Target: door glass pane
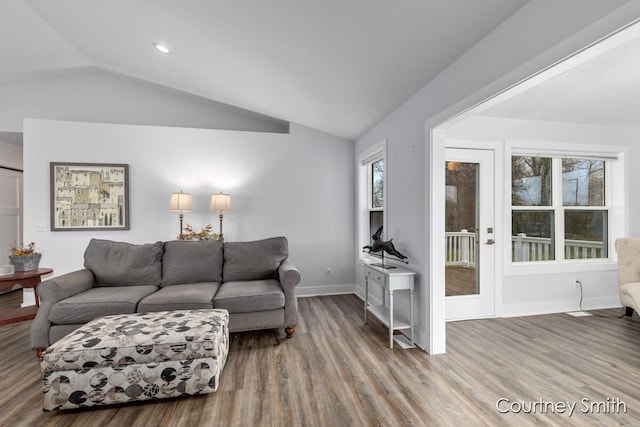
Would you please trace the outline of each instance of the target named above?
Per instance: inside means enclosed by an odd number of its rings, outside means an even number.
[[[446,258],[446,296],[479,294],[478,265],[479,254],[477,240],[478,208],[478,183],[479,163],[446,162],[445,218]]]
[[[553,211],[512,211],[512,261],[517,262],[540,261],[555,260],[553,240],[554,242],[554,226]]]
[[[573,210],[565,212],[565,259],[608,258],[607,228],[607,211],[586,211]]]

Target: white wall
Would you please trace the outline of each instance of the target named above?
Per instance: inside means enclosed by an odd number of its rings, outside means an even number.
[[[224,191],[232,195],[232,210],[224,216],[224,232],[226,241],[244,241],[282,235],[288,238],[291,258],[303,274],[299,290],[300,295],[352,292],[355,274],[352,259],[354,249],[354,142],[293,124],[290,134],[283,134],[127,125],[119,125],[27,119],[24,124],[24,140],[25,240],[34,241],[45,251],[41,265],[53,267],[57,275],[82,267],[84,250],[91,237],[139,243],[174,239],[178,232],[178,213],[168,211],[170,193],[181,190],[192,193],[193,213],[185,213],[185,222],[200,228],[210,223],[218,230],[218,214],[207,211],[211,192]],[[127,163],[130,169],[130,231],[68,231],[64,232],[36,231],[37,226],[50,230],[50,202],[49,165],[51,161],[68,162]],[[332,277],[327,277],[326,268],[332,268]]]
[[[432,160],[436,165],[444,165],[444,147],[439,147],[432,154],[430,135],[425,132],[455,115],[573,53],[640,16],[640,2],[614,1],[610,2],[570,0],[561,2],[547,2],[531,1],[462,56],[416,94],[356,141],[356,157],[385,137],[388,143],[388,237],[394,237],[394,242],[409,251],[412,264],[408,266],[418,272],[416,303],[418,344],[432,353],[445,352],[444,283],[430,284],[431,277],[444,277],[444,271],[440,274],[429,267],[432,245],[439,245],[439,240],[432,240],[430,234],[431,221],[440,218],[431,214],[441,208],[432,204],[431,173]],[[357,269],[357,289],[361,292],[363,280],[362,273]],[[406,315],[408,311],[406,301],[399,305]]]
[[[582,307],[586,309],[617,307],[620,303],[616,262],[553,266],[553,275],[544,267],[510,268],[509,254],[501,254],[504,264],[505,275],[502,279],[502,296],[497,312],[504,317],[579,310],[580,290],[574,287],[575,279],[583,283],[584,296]],[[528,120],[522,120],[480,116],[475,116],[446,129],[447,138],[453,140],[480,141],[534,141],[541,144],[551,143],[555,146],[565,143],[574,144],[576,151],[589,150],[589,146],[612,146],[623,149],[628,158],[622,161],[630,165],[636,164],[640,158],[629,155],[631,147],[640,147],[640,129],[621,128]],[[511,219],[508,200],[501,204],[504,211],[496,213],[496,231],[504,236],[505,222]],[[609,236],[610,242],[629,234],[626,225],[614,223],[614,234]],[[624,202],[628,212],[636,212],[640,207],[640,202],[633,195]],[[498,180],[495,193],[500,196],[510,189],[510,181]],[[627,167],[631,184],[640,178],[637,168]],[[497,161],[502,161],[507,169],[509,161],[509,157]],[[633,220],[633,228],[637,230],[640,222]],[[631,185],[628,191],[637,192]],[[609,219],[615,222],[615,213]],[[511,156],[507,151],[504,156]]]
[[[49,79],[14,83],[0,86],[0,132],[22,132],[23,118],[34,118],[109,123],[153,125],[268,132],[288,132],[287,122],[154,84],[118,74],[89,67]]]

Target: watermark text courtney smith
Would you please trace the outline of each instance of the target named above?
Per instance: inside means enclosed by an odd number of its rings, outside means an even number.
[[[603,400],[592,400],[588,398],[583,398],[577,401],[550,401],[543,398],[533,401],[525,401],[513,400],[502,397],[496,401],[496,408],[499,413],[505,413],[547,414],[566,414],[570,416],[577,412],[583,413],[616,414],[627,413],[627,404],[618,397],[608,397]]]

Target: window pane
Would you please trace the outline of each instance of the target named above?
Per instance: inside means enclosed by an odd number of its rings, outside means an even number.
[[[551,158],[523,156],[512,156],[512,206],[551,206]]]
[[[554,216],[553,211],[512,211],[512,261],[516,262],[541,261],[554,260]]]
[[[479,163],[446,162],[445,184],[446,194],[445,208],[446,212],[445,222],[445,232],[459,232],[464,229],[474,233],[476,229],[477,191],[477,178],[479,171]]]
[[[607,229],[608,229],[607,218],[607,211],[584,211],[572,210],[565,212],[565,259],[607,258],[608,254]]]
[[[383,211],[370,211],[370,234],[369,232],[370,238],[370,244],[373,244],[373,239],[371,236],[373,236],[379,228],[379,227],[383,226]]]
[[[382,159],[373,163],[372,164],[372,184],[371,189],[372,193],[371,197],[372,203],[372,208],[383,208],[384,194],[383,190],[384,186],[384,164]]]
[[[605,199],[604,182],[604,161],[600,160],[568,159],[562,159],[562,194],[564,206],[604,206]]]

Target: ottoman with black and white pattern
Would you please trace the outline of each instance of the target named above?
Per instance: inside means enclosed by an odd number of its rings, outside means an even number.
[[[44,410],[66,409],[210,393],[217,390],[220,376],[227,358],[229,338],[228,328],[229,316],[227,310],[213,309],[182,310],[105,316],[91,321],[50,346],[42,355],[41,364],[43,382]]]

